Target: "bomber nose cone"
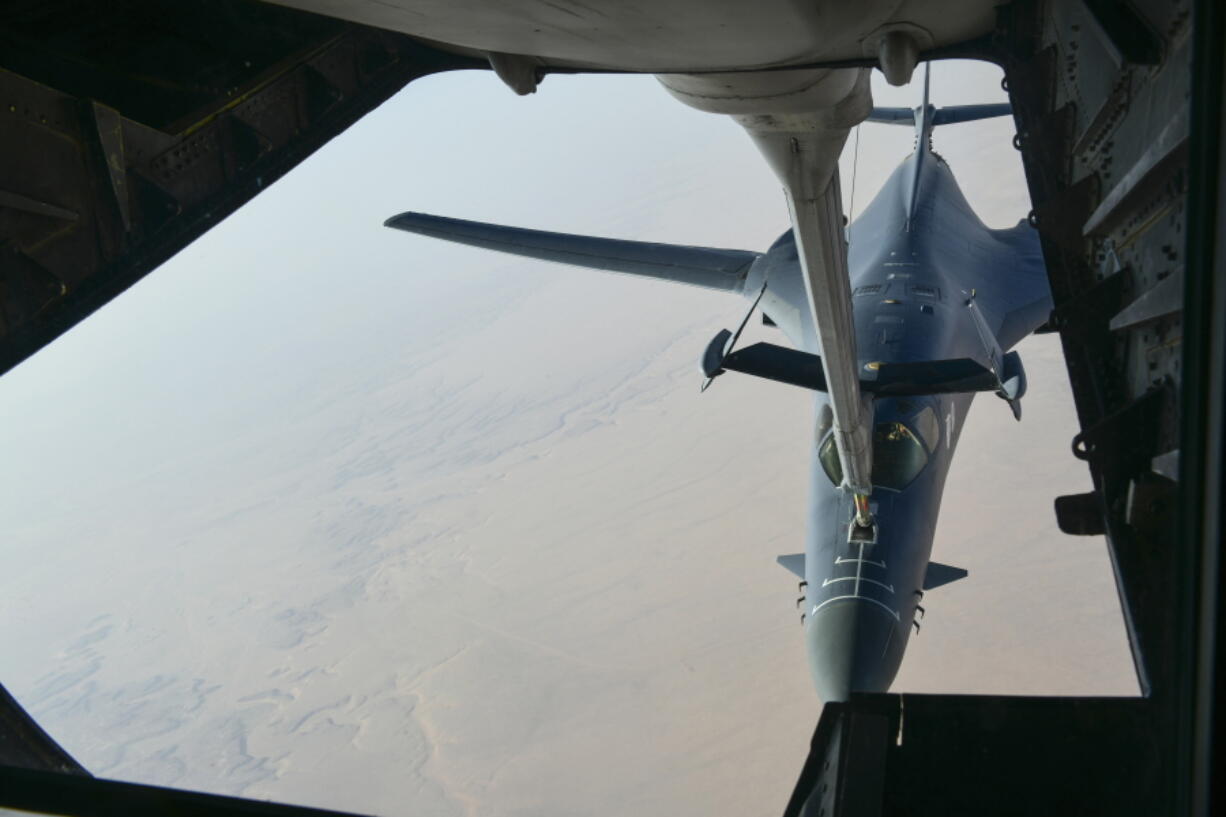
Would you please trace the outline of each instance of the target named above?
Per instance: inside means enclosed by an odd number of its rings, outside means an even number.
[[[806,622],[806,640],[810,671],[822,702],[847,700],[850,692],[884,692],[891,685],[900,663],[902,640],[896,635],[899,624],[889,612],[871,601],[860,599],[847,599],[834,602],[813,613]]]

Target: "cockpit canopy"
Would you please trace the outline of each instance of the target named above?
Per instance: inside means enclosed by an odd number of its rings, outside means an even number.
[[[935,451],[939,438],[939,424],[931,407],[926,407],[905,423],[897,420],[877,423],[874,428],[872,448],[873,457],[871,477],[873,486],[901,492],[917,477],[927,464],[930,452]],[[836,486],[842,484],[843,474],[834,435],[828,432],[819,447],[819,460],[827,476]]]

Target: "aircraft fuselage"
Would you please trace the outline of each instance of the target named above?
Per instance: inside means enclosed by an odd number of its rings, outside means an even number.
[[[855,512],[851,493],[839,486],[841,471],[829,434],[830,414],[827,394],[818,391],[815,398],[814,432],[808,443],[812,452],[801,604],[809,666],[821,700],[843,700],[852,691],[885,691],[894,680],[920,607],[945,480],[974,392],[878,397],[873,402],[873,489],[870,500],[875,525],[869,536],[852,524]],[[971,211],[942,159],[928,152],[921,164],[916,208],[909,212],[903,191],[909,189],[916,156],[906,159],[860,219],[851,226],[848,257],[858,358],[865,380],[872,380],[876,364],[985,358],[985,349],[972,312],[978,310],[1004,350],[1042,321],[1050,304],[1035,232],[1023,224],[1011,230],[988,230]],[[818,355],[803,301],[801,274],[791,233],[784,234],[756,264],[745,284],[749,294],[768,282],[762,308],[798,346]]]

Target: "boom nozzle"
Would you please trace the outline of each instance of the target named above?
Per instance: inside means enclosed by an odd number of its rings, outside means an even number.
[[[872,526],[873,520],[869,505],[869,499],[867,495],[856,493],[854,497],[856,517],[856,526],[864,528],[868,528]]]

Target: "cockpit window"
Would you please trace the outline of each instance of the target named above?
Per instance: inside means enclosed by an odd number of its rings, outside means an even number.
[[[905,489],[927,464],[928,455],[922,442],[912,430],[900,422],[878,423],[874,430],[873,449],[872,482],[876,486],[898,491]],[[842,484],[843,474],[833,433],[826,436],[819,448],[819,460],[827,476],[835,486]]]
[[[874,430],[872,480],[874,484],[889,489],[901,491],[917,476],[927,463],[928,455],[916,434],[899,421],[877,424]]]
[[[915,429],[926,445],[929,452],[933,453],[937,450],[940,440],[940,424],[931,406],[926,406],[908,422]]]
[[[819,460],[825,473],[835,486],[841,485],[843,477],[840,460],[834,435],[830,432],[819,447]]]

